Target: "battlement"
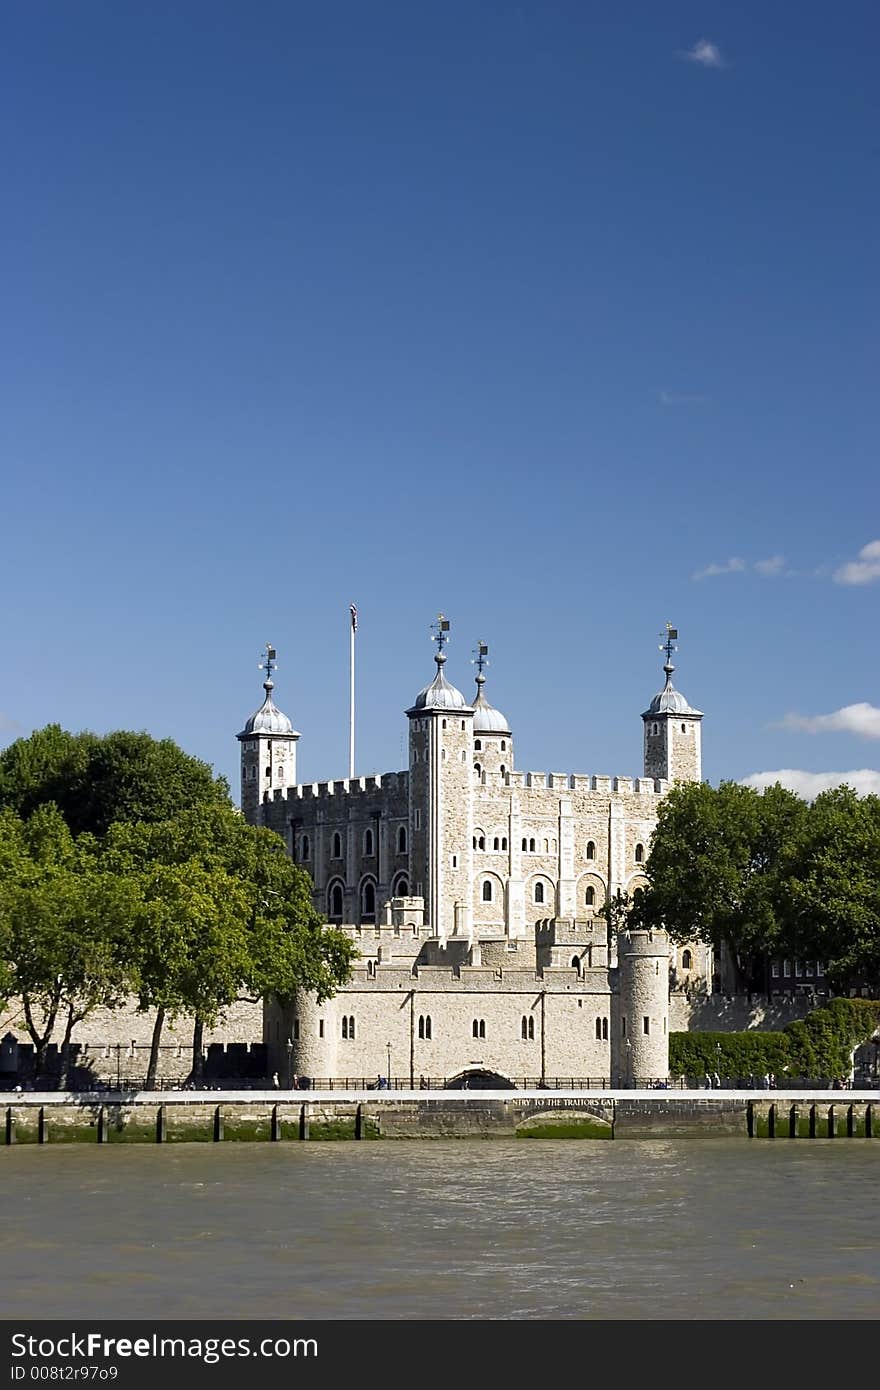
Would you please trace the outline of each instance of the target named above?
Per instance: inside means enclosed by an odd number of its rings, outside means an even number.
[[[483,785],[504,785],[526,789],[595,792],[606,795],[619,794],[634,794],[654,797],[665,795],[669,789],[669,782],[664,779],[617,777],[598,775],[551,773],[542,772],[510,772],[502,777],[498,774],[483,773],[481,780]]]
[[[397,792],[404,795],[408,792],[409,778],[408,770],[396,772],[306,784],[298,784],[287,789],[286,795],[289,800],[311,801],[365,795],[373,795],[379,792]],[[278,790],[273,799],[279,799],[286,794]]]

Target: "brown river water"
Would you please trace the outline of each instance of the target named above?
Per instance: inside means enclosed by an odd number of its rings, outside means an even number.
[[[0,1152],[0,1306],[3,1318],[192,1318],[739,1319],[876,1318],[880,1312],[880,1143],[862,1140],[585,1142],[530,1140],[7,1148]]]

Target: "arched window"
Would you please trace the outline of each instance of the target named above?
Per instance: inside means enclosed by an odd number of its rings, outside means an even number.
[[[506,742],[505,740],[501,740],[500,745],[500,749],[502,752],[506,751]]]
[[[521,848],[523,852],[526,852],[528,848],[528,842],[526,838],[523,838],[522,841]]]
[[[586,857],[589,861],[595,859],[595,854],[596,850],[595,843],[591,840],[587,842],[586,851]]]
[[[361,892],[361,920],[375,920],[375,886],[372,881],[368,880],[362,885]]]
[[[523,1016],[521,1022],[521,1036],[522,1040],[534,1040],[534,1020],[533,1016]]]
[[[535,1028],[534,1017],[530,1016],[528,1020],[528,1036],[529,1040],[534,1040],[535,1034]]]
[[[328,914],[331,920],[336,920],[341,921],[343,915],[344,905],[344,898],[343,885],[337,881],[332,883],[329,888],[328,900],[329,908]]]
[[[602,1019],[602,1040],[607,1042],[609,1034],[608,1031],[609,1025],[607,1016]]]
[[[401,854],[407,852],[407,828],[404,826],[399,826],[397,834],[397,852]]]
[[[682,969],[689,970],[692,968],[692,952],[688,949],[683,950],[681,959]]]
[[[687,733],[687,728],[686,724],[682,723],[681,726],[681,731],[682,735]]]
[[[498,852],[500,848],[500,840],[497,836],[493,838],[493,851]]]
[[[304,863],[310,859],[310,839],[308,835],[303,835],[301,843],[301,858]]]
[[[644,845],[640,843],[635,846],[635,862],[640,863],[644,862]]]
[[[602,1022],[601,1018],[597,1017],[595,1023],[595,1033],[596,1039],[601,1041],[602,1035],[602,1028],[601,1026]]]
[[[493,886],[491,880],[487,879],[483,881],[482,888],[482,902],[493,902]]]
[[[571,967],[579,970],[580,966],[580,960],[579,956],[575,955],[571,957]]]
[[[432,1022],[430,1016],[420,1016],[418,1026],[418,1036],[420,1040],[431,1040],[432,1036]]]
[[[507,851],[508,847],[507,837],[502,837],[501,846],[502,851]]]
[[[346,1040],[355,1040],[355,1020],[354,1016],[343,1016],[342,1020],[341,1031],[342,1038]]]
[[[376,960],[370,959],[367,962],[367,971],[368,977],[375,978],[376,976],[377,964]]]
[[[337,859],[342,857],[342,843],[341,836],[338,832],[334,832],[332,840],[331,858]]]
[[[500,772],[503,777],[505,775],[507,770],[505,765],[501,763],[500,768]]]
[[[474,743],[474,747],[475,751],[481,751],[481,739],[475,739]]]
[[[374,852],[374,839],[372,829],[368,829],[364,831],[363,840],[363,852],[365,856],[372,856]]]
[[[478,850],[485,850],[485,838],[482,834],[478,839]]]
[[[536,841],[534,838],[530,838],[529,843],[529,852],[535,853]]]
[[[446,730],[447,726],[447,723],[446,718],[442,719],[442,729]]]
[[[544,852],[546,854],[550,852],[550,844],[549,839],[545,838],[543,842]]]
[[[591,886],[587,886],[585,894],[585,906],[595,906],[595,889]]]
[[[521,1040],[527,1040],[528,1033],[527,1030],[527,1017],[522,1015],[521,1024]]]
[[[539,881],[534,884],[534,902],[536,903],[543,904],[545,900],[544,895],[544,884]]]
[[[474,763],[474,772],[477,778],[480,778],[482,774],[482,769],[480,763]]]
[[[404,877],[400,877],[395,882],[394,888],[392,896],[397,897],[409,897],[409,884],[408,879]]]
[[[486,1029],[485,1020],[474,1019],[473,1024],[473,1038],[485,1039],[486,1035]]]

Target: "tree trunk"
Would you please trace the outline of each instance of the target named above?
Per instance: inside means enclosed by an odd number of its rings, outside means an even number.
[[[70,1041],[74,1025],[77,1020],[73,1005],[69,1005],[64,1035],[61,1047],[60,1058],[60,1070],[55,1089],[66,1090],[67,1086],[70,1061]]]
[[[34,1085],[38,1089],[44,1073],[47,1048],[53,1032],[58,1007],[57,1000],[53,1005],[48,1015],[44,1017],[44,1033],[39,1033],[34,1022],[30,1000],[28,994],[23,994],[22,998],[27,1029],[35,1048],[34,1069]]]
[[[151,1041],[151,1046],[145,1085],[145,1089],[150,1090],[155,1089],[156,1076],[158,1067],[160,1044],[165,1018],[165,1006],[160,1006],[157,1010],[156,1018],[154,1024]]]
[[[204,1020],[196,1014],[193,1031],[191,1081],[200,1083],[204,1077],[204,1065],[203,1044]]]

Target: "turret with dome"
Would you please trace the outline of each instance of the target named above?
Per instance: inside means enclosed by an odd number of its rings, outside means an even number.
[[[473,705],[474,762],[477,772],[499,772],[503,775],[513,768],[513,746],[510,726],[506,716],[486,699],[484,691],[486,680],[484,669],[488,664],[488,644],[480,640],[475,651],[474,663],[477,667],[476,683],[477,695]]]
[[[669,781],[701,781],[701,724],[703,713],[690,705],[684,694],[673,686],[672,677],[675,668],[671,661],[679,631],[667,623],[662,650],[667,655],[663,669],[666,679],[663,688],[656,694],[642,717],[644,724],[644,768],[646,777]]]
[[[237,736],[241,746],[241,792],[242,810],[257,820],[260,816],[259,808],[270,799],[274,792],[296,784],[296,745],[301,735],[293,728],[291,720],[275,704],[272,697],[274,686],[272,674],[277,668],[275,647],[268,643],[259,669],[267,671],[263,686],[265,694],[264,702],[247,720],[242,730]]]

